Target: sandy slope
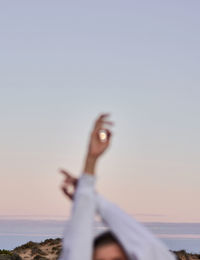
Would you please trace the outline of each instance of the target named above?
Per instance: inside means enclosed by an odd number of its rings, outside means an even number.
[[[0,260],[47,260],[45,259],[53,260],[57,260],[59,257],[61,250],[62,244],[62,240],[58,238],[56,239],[48,239],[43,242],[39,243],[29,242],[17,248],[10,252],[8,250],[8,254],[1,254],[0,252]],[[194,254],[195,255],[189,254],[188,255],[185,251],[181,250],[183,251],[175,252],[178,258],[176,259],[181,260],[191,260],[200,259],[200,255]]]
[[[43,242],[39,243],[30,242],[15,249],[13,252],[17,254],[23,259],[25,260],[26,259],[33,260],[31,259],[37,260],[41,260],[45,259],[54,260],[58,259],[59,255],[61,251],[61,239],[48,239]]]

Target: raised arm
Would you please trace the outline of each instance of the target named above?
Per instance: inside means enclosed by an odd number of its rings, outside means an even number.
[[[97,208],[103,220],[109,228],[112,231],[124,248],[125,251],[131,260],[175,260],[175,257],[169,251],[163,243],[158,239],[143,225],[139,223],[131,216],[130,216],[114,204],[108,201],[104,198],[98,194],[96,194]]]
[[[110,140],[111,135],[108,129],[105,129],[106,136],[104,136],[103,141],[100,140],[99,131],[103,128],[105,124],[111,124],[111,122],[105,120],[108,115],[101,115],[95,123],[94,129],[91,134],[89,145],[84,167],[83,173],[78,182],[75,178],[71,177],[69,173],[63,170],[61,172],[65,175],[65,179],[63,184],[62,189],[66,196],[73,200],[73,205],[70,219],[66,227],[64,234],[63,246],[63,250],[61,255],[60,260],[92,260],[93,234],[93,224],[96,206],[96,201],[94,189],[95,177],[95,169],[96,163],[101,154],[108,148]],[[72,187],[77,189],[74,194],[71,190]]]
[[[132,217],[126,213],[117,206],[104,198],[93,190],[93,198],[95,198],[95,206],[97,211],[101,216],[104,222],[115,235],[123,247],[130,260],[175,260],[175,258],[169,251],[164,244],[151,233],[146,227],[139,223]],[[91,181],[89,181],[85,187],[90,189],[93,185],[94,177],[91,176]],[[74,183],[78,181],[68,173],[67,173],[70,179],[67,183]],[[82,176],[79,182],[80,184],[83,180]],[[81,241],[80,242],[80,246],[83,245]],[[86,235],[88,231],[84,231]],[[67,257],[62,259],[68,259]],[[90,211],[88,213],[90,216]],[[87,225],[84,226],[87,227]]]
[[[95,204],[96,206],[94,195],[94,186],[95,180],[93,176],[89,174],[85,173],[80,177],[74,197],[74,201],[73,205],[70,219],[67,224],[64,234],[63,249],[60,260],[79,260],[83,259],[90,260],[92,256],[92,246],[93,226],[93,222],[95,211]]]
[[[65,257],[61,260],[81,260],[79,259],[89,260],[92,252],[92,214],[94,217],[94,210],[96,208],[104,221],[122,244],[130,260],[175,260],[175,258],[160,240],[155,237],[146,227],[139,223],[133,218],[127,214],[118,207],[101,196],[94,192],[93,185],[94,177],[89,181],[84,181],[85,177],[81,177],[74,197],[67,189],[71,184],[76,190],[77,183],[77,179],[73,178],[70,174],[65,172],[67,179],[63,188],[63,190],[70,199],[74,199],[74,209],[72,214],[72,218],[76,211],[81,212],[77,214],[77,219],[75,218],[75,223],[70,231],[70,233],[68,228],[64,239],[64,251],[69,252],[75,250],[77,251],[77,258],[69,258]],[[110,132],[107,130],[101,134],[104,138],[107,132],[107,139],[102,138],[102,141],[99,140],[99,132],[102,128],[103,121],[104,117],[100,117],[96,122],[95,127],[92,133],[84,170],[88,175],[94,176],[97,159],[108,147],[110,139]],[[82,187],[85,192],[90,190],[88,200],[93,203],[86,203],[84,208],[85,218],[79,218],[83,210],[80,204],[82,193],[77,191]],[[77,233],[77,222],[79,222],[80,229],[87,235],[83,237],[79,236],[76,243],[69,243],[69,235],[74,234],[73,238],[80,234]],[[83,251],[88,255],[84,257]],[[87,205],[90,210],[88,211]],[[82,247],[83,244],[85,248]]]
[[[104,222],[115,235],[123,247],[130,260],[175,260],[175,257],[169,251],[164,244],[151,233],[148,229],[126,213],[113,203],[110,202],[95,192],[94,196],[96,201],[95,203],[97,212],[100,214]],[[69,183],[73,184],[78,181],[67,172],[70,178]]]

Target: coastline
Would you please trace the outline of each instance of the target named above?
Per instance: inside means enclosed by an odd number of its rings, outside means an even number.
[[[12,250],[8,250],[0,249],[0,260],[27,260],[25,259],[34,260],[58,260],[60,254],[62,249],[62,238],[58,238],[54,239],[50,238],[48,239],[47,239],[42,242],[38,243],[30,241],[29,242],[18,247]],[[181,251],[172,251],[177,257],[178,260],[191,260],[200,259],[200,254],[196,254],[188,253],[184,250],[179,250]]]

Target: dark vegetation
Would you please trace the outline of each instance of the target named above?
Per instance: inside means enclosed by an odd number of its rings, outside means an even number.
[[[0,260],[23,260],[23,258],[19,255],[24,251],[28,250],[30,254],[30,259],[37,260],[48,260],[48,254],[53,254],[55,255],[55,259],[58,259],[61,252],[61,248],[62,240],[59,238],[55,239],[47,239],[44,241],[40,243],[38,243],[30,241],[29,242],[25,244],[15,248],[15,249],[10,251],[8,250],[0,250]],[[200,259],[200,254],[194,254],[188,253],[184,250],[179,250],[181,251],[172,252],[177,256],[177,260],[187,260]],[[48,249],[44,252],[44,248],[46,245]]]

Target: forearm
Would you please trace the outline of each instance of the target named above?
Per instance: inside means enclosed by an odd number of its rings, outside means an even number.
[[[101,216],[103,220],[109,228],[115,235],[124,248],[127,254],[131,260],[135,259],[144,260],[175,260],[175,258],[169,251],[162,242],[158,239],[143,225],[138,222],[131,216],[127,214],[116,205],[108,201],[98,194],[96,194],[97,205],[98,211]]]
[[[95,201],[94,192],[94,187],[95,179],[93,176],[84,173],[79,180],[78,186],[75,194],[74,199],[71,216],[67,226],[64,234],[63,249],[60,260],[79,260],[83,259],[87,260],[91,260],[92,256],[92,248],[93,224],[94,218],[96,205]]]
[[[95,175],[96,169],[97,159],[96,157],[89,154],[87,154],[86,158],[83,172],[87,172],[88,174]]]
[[[94,177],[96,168],[96,164],[98,159],[105,151],[108,147],[110,142],[111,133],[108,129],[104,129],[107,134],[107,138],[102,142],[99,137],[99,133],[100,129],[105,128],[105,125],[112,125],[112,122],[106,120],[109,114],[101,114],[96,121],[93,129],[91,133],[90,140],[86,157],[85,163],[83,168],[83,172],[88,174],[83,174],[79,180],[77,185],[77,180],[71,176],[66,172],[64,172],[66,179],[63,189],[64,192],[69,198],[74,200],[73,204],[72,213],[71,217],[70,224],[66,229],[63,246],[63,253],[60,260],[80,260],[82,259],[87,260],[91,260],[92,256],[92,241],[94,214],[95,214],[96,204],[94,188]],[[69,191],[68,186],[71,183],[76,190],[75,195]]]

